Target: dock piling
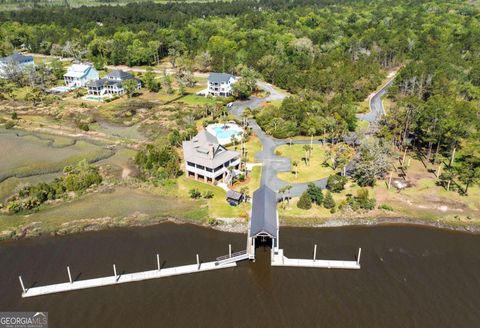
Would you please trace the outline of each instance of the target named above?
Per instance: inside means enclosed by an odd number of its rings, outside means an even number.
[[[232,251],[231,244],[229,244],[229,258],[231,258]]]
[[[26,291],[26,289],[25,289],[23,281],[21,276],[19,276],[19,280],[24,294]]]
[[[161,270],[161,266],[160,261],[159,254],[156,255],[157,259],[157,266],[159,272]]]
[[[314,245],[314,251],[313,260],[315,263],[316,259],[317,247],[317,244]]]
[[[358,252],[357,259],[357,264],[360,264],[361,250],[361,249],[360,247]]]
[[[67,271],[69,279],[70,284],[74,283],[73,282],[70,269],[68,265],[67,267]]]
[[[196,254],[197,266],[198,267],[197,270],[200,270],[200,263],[199,256],[200,255]]]
[[[113,268],[115,279],[116,280],[118,280],[117,275],[116,266],[117,265],[113,264]]]

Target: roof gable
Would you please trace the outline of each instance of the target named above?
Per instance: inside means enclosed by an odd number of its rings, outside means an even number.
[[[230,79],[234,79],[234,76],[230,74],[226,73],[210,73],[208,79],[209,82],[216,83],[228,82]]]

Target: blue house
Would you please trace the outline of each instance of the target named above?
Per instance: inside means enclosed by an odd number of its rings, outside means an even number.
[[[34,65],[34,61],[32,56],[26,56],[22,54],[18,53],[15,53],[11,55],[6,57],[0,58],[0,77],[5,77],[7,68],[9,66],[19,71],[23,71],[27,66]]]
[[[84,87],[90,81],[99,79],[99,74],[97,70],[93,66],[89,64],[74,64],[69,67],[67,71],[64,75],[64,81],[66,86],[72,88]]]

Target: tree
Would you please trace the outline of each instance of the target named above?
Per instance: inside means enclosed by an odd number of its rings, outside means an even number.
[[[360,186],[374,186],[377,178],[383,178],[389,172],[391,165],[391,155],[392,153],[389,147],[377,139],[371,138],[366,138],[362,143],[357,154],[353,160],[353,177]]]
[[[128,97],[129,98],[130,98],[136,93],[138,86],[138,81],[135,79],[130,79],[123,82],[122,83],[124,89]]]
[[[292,163],[292,164],[294,168],[295,174],[295,178],[299,177],[298,176],[298,165],[299,165],[298,161],[295,161],[295,159]]]
[[[312,201],[310,197],[307,192],[304,192],[297,203],[297,207],[301,209],[307,210],[311,208],[312,206]]]
[[[159,91],[161,87],[160,82],[156,79],[156,75],[151,67],[148,67],[143,77],[143,81],[147,89],[152,92],[157,92]]]
[[[243,186],[242,188],[241,186],[240,192],[243,196],[245,201],[248,201],[249,195],[249,187],[247,186]]]
[[[467,194],[470,185],[480,182],[480,140],[476,138],[472,140],[464,141],[464,143],[461,155],[459,157],[457,166],[458,178],[461,182],[465,184],[465,188],[464,193]]]
[[[342,176],[335,174],[331,175],[330,175],[327,181],[327,189],[335,193],[341,192],[345,187],[345,185],[347,181],[347,177]]]
[[[55,59],[50,63],[50,67],[53,75],[57,80],[63,79],[64,73],[65,75],[65,70],[63,65],[61,61],[57,59]]]
[[[336,207],[336,204],[330,191],[327,191],[324,198],[323,202],[323,206],[327,209],[332,209]]]
[[[41,89],[37,88],[33,88],[32,90],[25,95],[25,100],[30,101],[32,102],[33,106],[36,106],[44,100],[45,96],[44,92]]]
[[[210,70],[210,67],[212,63],[212,58],[208,51],[206,51],[199,54],[195,57],[195,61],[197,69],[202,72],[206,72]]]
[[[323,200],[323,194],[321,188],[316,186],[314,183],[309,183],[307,187],[307,191],[306,192],[309,196],[312,202],[319,206],[322,204]]]
[[[189,190],[189,194],[192,199],[197,199],[201,197],[202,195],[200,191],[196,188],[194,188]]]

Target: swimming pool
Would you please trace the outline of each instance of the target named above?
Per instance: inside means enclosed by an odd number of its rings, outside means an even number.
[[[234,136],[237,141],[240,141],[241,137],[243,134],[243,129],[238,125],[234,123],[227,123],[225,124],[214,124],[208,125],[206,129],[210,133],[216,136],[219,141],[219,143],[223,145],[232,143],[232,136]]]

